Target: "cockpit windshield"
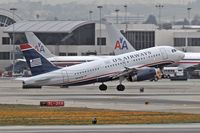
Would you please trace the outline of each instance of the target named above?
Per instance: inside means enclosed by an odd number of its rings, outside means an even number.
[[[171,53],[174,53],[178,50],[175,49],[170,50],[173,52]]]

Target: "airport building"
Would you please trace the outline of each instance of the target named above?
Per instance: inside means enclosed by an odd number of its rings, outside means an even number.
[[[94,54],[95,55],[113,55],[113,45],[111,45],[105,25],[93,22],[94,21],[22,21],[16,14],[13,18],[12,14],[8,11],[6,15],[1,13],[0,18],[0,25],[1,23],[0,32],[0,69],[2,70],[6,67],[12,64],[12,56],[13,48],[16,54],[17,53],[14,57],[21,58],[20,51],[17,46],[22,43],[26,43],[27,41],[24,33],[25,31],[34,32],[39,39],[46,45],[53,54],[65,56],[88,55]],[[192,52],[200,52],[200,27],[174,27],[171,29],[160,29],[156,26],[151,24],[115,24],[116,27],[120,29],[133,46],[137,50],[155,46],[166,45],[173,46],[183,51]],[[15,36],[14,40],[16,48],[13,47],[12,42],[12,38],[13,32]],[[11,24],[14,23],[14,25]]]
[[[12,65],[12,63],[11,59],[12,60],[11,56],[12,57],[11,52],[13,48],[11,44],[12,43],[11,39],[11,35],[7,34],[9,33],[4,33],[5,28],[6,28],[16,22],[19,22],[23,20],[20,17],[9,10],[3,9],[1,9],[0,12],[0,72],[4,70],[4,68],[10,65],[11,63]]]

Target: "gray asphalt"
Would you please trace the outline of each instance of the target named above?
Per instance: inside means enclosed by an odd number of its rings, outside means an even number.
[[[151,133],[195,133],[199,133],[200,131],[200,124],[177,124],[179,125],[173,124],[170,124],[166,125],[103,125],[83,126],[14,126],[0,127],[0,133],[45,133],[106,133]]]
[[[155,111],[178,112],[196,113],[200,114],[200,84],[199,80],[191,80],[182,82],[178,81],[172,82],[168,80],[164,80],[156,82],[133,82],[135,83],[125,82],[124,85],[126,86],[126,90],[124,92],[120,92],[116,91],[115,87],[118,82],[107,82],[108,88],[107,92],[102,92],[98,90],[98,84],[94,84],[85,86],[73,87],[66,88],[52,87],[44,87],[41,89],[30,89],[24,90],[20,87],[22,86],[21,82],[12,80],[4,80],[0,79],[0,104],[16,104],[39,105],[40,101],[45,100],[65,100],[65,107],[86,107],[90,108],[111,109],[129,110],[140,111]],[[147,125],[104,125],[82,126],[6,126],[0,127],[0,133],[100,133],[104,132],[113,133],[160,133],[200,133],[200,124],[193,124],[185,124]],[[138,89],[142,87],[146,88],[141,94]],[[148,100],[149,104],[145,104]]]
[[[200,113],[200,84],[199,80],[179,81],[175,81],[163,80],[156,82],[148,82],[150,81],[142,82],[123,82],[127,89],[123,92],[119,92],[115,89],[117,82],[110,82],[106,83],[108,86],[108,90],[104,92],[98,90],[98,84],[94,84],[85,86],[71,87],[67,88],[51,87],[44,87],[41,89],[26,89],[24,90],[20,87],[22,86],[21,82],[12,80],[4,80],[0,79],[0,104],[20,104],[35,105],[39,105],[40,101],[47,100],[61,100],[65,101],[65,107],[86,107],[90,108],[111,109],[126,110],[149,111],[158,111],[177,112],[196,113]],[[143,93],[140,93],[138,89],[142,87],[145,89]],[[149,105],[145,104],[145,102],[149,102]]]

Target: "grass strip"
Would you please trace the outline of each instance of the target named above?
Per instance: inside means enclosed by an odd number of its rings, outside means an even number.
[[[161,112],[154,112],[132,111],[109,110],[101,109],[80,108],[62,107],[57,108],[51,107],[42,107],[38,106],[20,105],[0,105],[0,125],[87,125],[92,124],[92,120],[95,116],[97,119],[97,124],[157,124],[180,123],[200,123],[200,114],[175,113]]]

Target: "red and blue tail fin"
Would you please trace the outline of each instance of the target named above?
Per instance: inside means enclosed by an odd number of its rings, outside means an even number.
[[[22,44],[20,45],[21,51],[22,51],[28,65],[30,69],[33,76],[49,72],[59,69],[61,69],[50,62],[43,56],[39,53],[32,47],[30,46],[32,45],[26,44]]]

